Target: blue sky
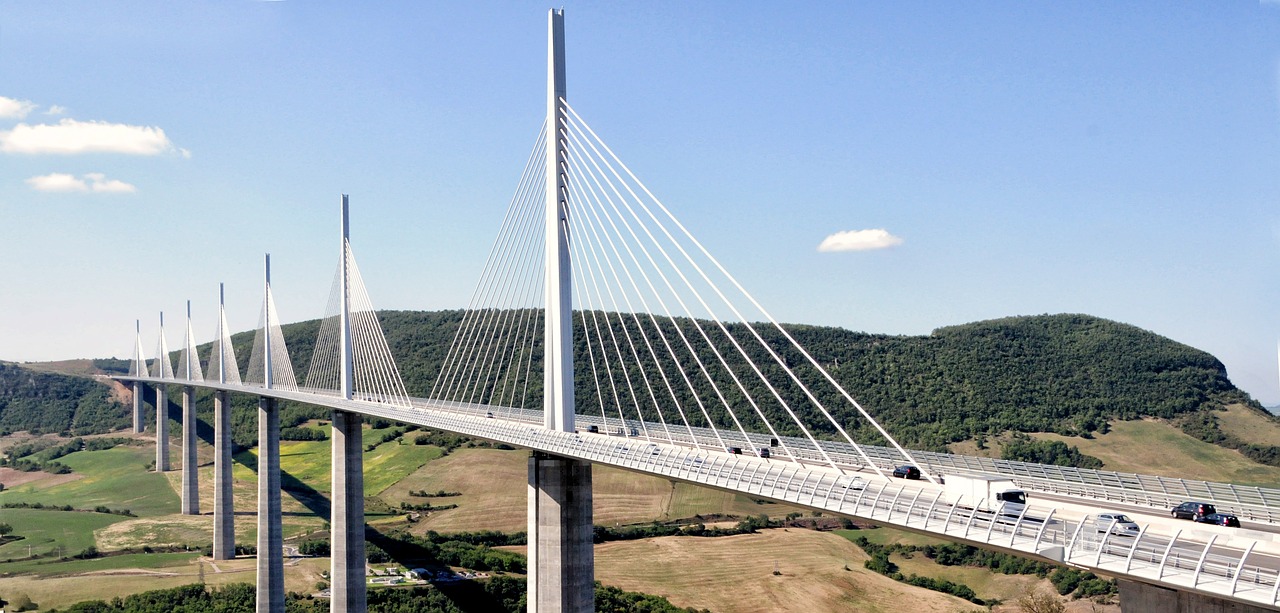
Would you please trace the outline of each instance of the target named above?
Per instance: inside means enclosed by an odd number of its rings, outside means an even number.
[[[568,100],[778,319],[893,334],[925,334],[936,327],[1009,315],[1081,312],[1130,323],[1212,352],[1226,363],[1233,381],[1267,404],[1280,402],[1277,368],[1280,285],[1280,2],[1209,3],[804,3],[722,2],[566,3]],[[271,252],[277,304],[286,321],[321,316],[336,260],[336,207],[339,193],[351,193],[354,247],[373,301],[381,308],[436,309],[465,306],[545,112],[545,6],[534,3],[173,2],[79,2],[8,0],[0,14],[0,251],[5,265],[0,300],[0,359],[25,361],[128,354],[139,317],[146,350],[154,348],[156,312],[168,312],[170,346],[182,342],[178,314],[190,297],[200,340],[213,336],[217,282],[226,281],[230,324],[239,331],[256,325],[263,252]],[[818,251],[828,236],[860,230],[884,230],[882,249]]]

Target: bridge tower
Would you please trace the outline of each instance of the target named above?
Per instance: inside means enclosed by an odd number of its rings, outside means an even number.
[[[165,472],[169,470],[168,427],[168,392],[166,384],[160,383],[155,386],[156,394],[156,426],[155,430],[156,442],[156,453],[155,468],[157,472]],[[170,374],[166,366],[170,365],[167,346],[165,341],[163,312],[159,313],[160,333],[159,347],[155,367],[157,378],[165,378]]]
[[[196,451],[196,424],[194,387],[186,384],[182,389],[182,464],[181,499],[181,515],[199,515],[199,495],[197,469],[198,460]],[[200,379],[198,363],[191,323],[191,304],[189,299],[186,304],[187,316],[187,327],[183,353],[183,362],[180,366],[183,370],[184,378],[191,382]]]
[[[134,433],[141,433],[144,429],[143,398],[145,387],[141,381],[134,381],[132,385],[133,395],[133,409],[132,420]],[[145,356],[141,342],[140,329],[140,320],[135,320],[136,330],[134,365],[132,374],[145,377],[147,373]]]
[[[284,591],[279,447],[280,431],[278,406],[273,398],[262,395],[259,399],[258,484],[258,516],[256,582],[256,612],[261,613],[284,613]],[[270,270],[270,255],[266,254],[265,262],[264,335],[263,349],[264,387],[271,390],[273,381]]]
[[[214,390],[214,525],[213,560],[228,560],[235,558],[234,512],[232,488],[232,471],[230,409],[226,390]],[[225,301],[223,284],[219,282],[219,316],[215,343],[216,353],[210,356],[211,363],[217,365],[217,383],[224,384],[228,383],[227,370],[229,366],[228,353],[233,348],[223,339],[230,339],[225,326]]]
[[[331,612],[362,613],[367,610],[365,572],[366,565],[363,496],[363,450],[361,430],[362,420],[359,414],[335,409],[332,413],[332,442],[331,477],[332,490],[331,517]],[[348,195],[341,195],[339,349],[340,368],[339,391],[344,400],[353,400],[353,354],[350,316],[349,223]]]
[[[594,578],[591,464],[583,461],[533,451],[528,462],[529,499],[528,504],[528,610],[532,613],[581,613],[594,611]],[[551,9],[548,18],[548,65],[545,218],[544,337],[544,426],[551,431],[574,432],[574,398],[571,265],[569,255],[569,210],[566,184],[567,146],[561,132],[565,117],[562,101],[566,98],[564,54],[564,11]]]

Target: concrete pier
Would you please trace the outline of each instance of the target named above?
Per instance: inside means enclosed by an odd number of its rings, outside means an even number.
[[[144,431],[143,397],[145,388],[144,384],[140,382],[134,382],[132,386],[133,394],[133,412],[132,416],[134,433],[140,433]]]
[[[235,558],[234,510],[232,490],[230,412],[226,391],[215,391],[214,396],[214,525],[213,560],[228,560]]]
[[[184,386],[182,393],[182,454],[181,515],[198,515],[200,511],[197,469],[198,463],[196,443],[196,425],[194,387]]]
[[[363,448],[361,434],[362,417],[358,414],[335,410],[332,415],[332,475],[331,560],[331,611],[337,613],[363,613],[367,610],[365,569],[366,565],[363,496]]]
[[[1274,609],[1226,600],[1192,592],[1185,592],[1143,583],[1122,579],[1118,581],[1120,607],[1124,613],[1260,613]]]
[[[274,399],[263,397],[259,399],[258,484],[258,514],[256,596],[256,613],[284,613],[284,598],[280,476],[279,437],[279,411]]]
[[[594,576],[591,463],[537,452],[531,452],[528,463],[528,613],[589,613],[594,611]]]
[[[157,472],[164,472],[169,470],[168,428],[168,419],[167,415],[168,403],[167,390],[165,385],[159,384],[155,386],[156,392],[156,426],[155,430],[156,440],[156,458],[155,467]]]

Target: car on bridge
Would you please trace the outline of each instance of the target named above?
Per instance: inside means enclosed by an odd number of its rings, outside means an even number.
[[[1240,527],[1240,523],[1236,515],[1225,513],[1212,513],[1195,519],[1197,523],[1205,523],[1225,526],[1230,527]]]
[[[1109,529],[1111,534],[1118,536],[1136,537],[1141,531],[1138,524],[1124,514],[1116,512],[1104,512],[1098,514],[1094,521],[1094,528],[1099,534],[1103,534],[1107,533]]]
[[[1189,519],[1198,522],[1200,518],[1216,513],[1216,509],[1212,504],[1200,502],[1191,501],[1182,503],[1171,510],[1171,515],[1177,519]]]
[[[921,472],[917,467],[909,465],[903,465],[895,468],[892,474],[893,477],[914,480],[919,480],[921,477]]]

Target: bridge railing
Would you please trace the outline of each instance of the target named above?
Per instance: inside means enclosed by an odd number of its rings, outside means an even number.
[[[505,420],[473,419],[481,422],[475,434],[553,453],[655,474],[781,501],[944,535],[955,539],[996,546],[1117,574],[1137,576],[1172,585],[1189,585],[1199,590],[1274,606],[1278,570],[1240,564],[1240,558],[1211,551],[1203,544],[1147,533],[1140,538],[1099,538],[1092,518],[1069,522],[1055,519],[1053,509],[1033,507],[1016,516],[981,510],[985,501],[974,501],[969,505],[953,504],[917,485],[900,482],[887,483],[847,474],[843,475],[788,462],[776,462],[714,450],[670,446],[634,438],[548,432],[537,427]]]
[[[1147,475],[1045,465],[988,458],[925,452],[919,452],[914,455],[928,469],[941,474],[972,473],[1008,475],[1024,489],[1170,509],[1185,501],[1201,501],[1215,504],[1220,512],[1234,513],[1243,519],[1268,523],[1280,523],[1280,490],[1266,488]]]
[[[911,451],[921,468],[936,474],[994,474],[1008,476],[1024,489],[1091,499],[1169,509],[1185,501],[1200,501],[1212,503],[1222,512],[1233,513],[1246,520],[1268,523],[1280,523],[1280,489],[1109,471],[1047,465],[999,459],[921,451]],[[604,429],[621,427],[625,430],[648,431],[655,440],[668,440],[677,444],[693,444],[714,450],[716,439],[709,428],[692,428],[693,438],[684,427],[665,430],[653,425],[630,420],[625,422],[580,414],[577,419],[583,426],[596,425]],[[746,454],[771,445],[771,436],[752,432],[745,440],[740,433],[722,431],[720,435],[728,445],[741,446]],[[866,462],[848,443],[823,441],[823,445],[828,455],[849,466],[861,466]],[[815,462],[825,461],[822,453],[807,438],[783,437],[786,447],[800,459]],[[905,460],[891,447],[863,446],[863,450],[883,470],[890,470]],[[541,411],[503,408],[503,414],[533,422],[541,422]],[[483,413],[492,407],[459,404],[459,410]]]

